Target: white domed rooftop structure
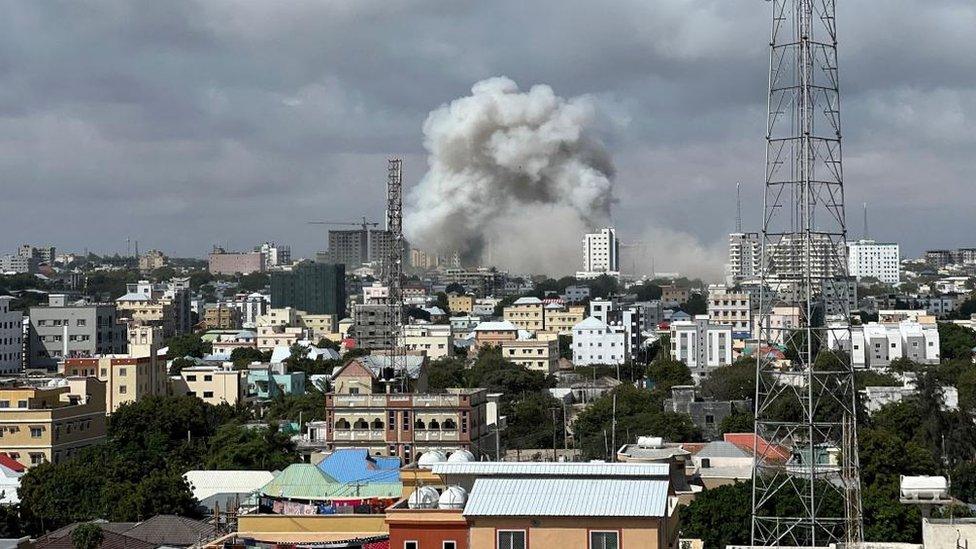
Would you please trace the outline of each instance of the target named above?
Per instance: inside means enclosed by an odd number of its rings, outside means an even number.
[[[459,486],[450,486],[440,495],[437,507],[440,509],[463,509],[465,505],[468,495],[466,490]]]
[[[432,450],[424,453],[420,456],[417,462],[419,467],[430,467],[436,463],[444,463],[447,459],[444,453],[438,450]]]
[[[413,509],[432,509],[438,507],[439,497],[437,490],[430,486],[420,486],[408,497],[408,508]]]
[[[472,462],[476,461],[475,457],[469,450],[461,449],[454,452],[448,457],[447,461],[450,463],[463,463]]]

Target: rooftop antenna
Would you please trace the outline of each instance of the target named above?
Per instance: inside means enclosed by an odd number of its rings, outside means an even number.
[[[736,232],[741,234],[742,230],[741,206],[740,191],[740,184],[738,181],[736,184]]]
[[[867,204],[865,201],[862,205],[863,209],[863,239],[869,239],[868,216]]]

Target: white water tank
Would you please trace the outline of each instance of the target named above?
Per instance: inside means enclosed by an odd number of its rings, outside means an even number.
[[[476,461],[474,455],[468,450],[461,449],[454,452],[448,457],[447,461],[450,463],[461,463],[472,462]]]
[[[662,437],[640,436],[642,437],[638,437],[637,442],[639,448],[663,448],[664,444]]]
[[[430,486],[420,486],[408,497],[408,507],[411,509],[432,509],[438,506],[439,495],[436,489]]]
[[[450,486],[440,495],[437,507],[440,509],[463,509],[467,499],[467,493],[465,489],[459,486]]]
[[[948,483],[946,477],[940,476],[906,476],[902,475],[900,478],[900,496],[902,500],[921,501],[937,501],[949,499],[948,488]]]
[[[432,450],[424,453],[420,456],[417,462],[419,467],[429,468],[436,463],[444,463],[447,459],[444,453],[438,450]]]

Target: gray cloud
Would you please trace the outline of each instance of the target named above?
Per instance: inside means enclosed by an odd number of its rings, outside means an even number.
[[[0,252],[25,241],[51,242],[67,249],[119,250],[127,235],[173,254],[202,255],[213,241],[240,248],[274,237],[306,255],[323,246],[323,234],[303,220],[382,215],[385,155],[404,154],[407,183],[414,186],[426,170],[421,128],[429,111],[467,93],[474,82],[504,73],[525,88],[548,83],[563,98],[589,94],[616,123],[605,139],[617,170],[613,216],[625,241],[659,228],[695,236],[705,251],[721,241],[734,222],[734,182],[742,181],[746,223],[759,218],[768,5],[745,0],[707,0],[691,4],[664,0],[479,2],[461,0],[277,2],[190,1],[0,2],[0,208]],[[873,236],[901,241],[910,254],[929,246],[972,245],[973,120],[976,115],[976,55],[969,36],[976,23],[976,6],[969,0],[888,0],[883,11],[866,2],[839,3],[847,187],[853,234],[859,233],[859,204],[870,202]],[[654,260],[659,271],[681,267],[664,248]],[[920,232],[912,221],[924,219],[929,230]]]

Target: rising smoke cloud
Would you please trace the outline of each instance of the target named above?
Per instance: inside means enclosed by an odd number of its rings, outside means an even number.
[[[564,272],[579,262],[579,237],[582,231],[609,223],[614,170],[609,154],[595,134],[596,109],[591,97],[560,98],[548,85],[537,85],[524,92],[508,77],[495,77],[475,83],[470,94],[432,111],[423,126],[425,148],[428,152],[428,171],[409,196],[405,230],[410,241],[423,248],[443,254],[460,253],[463,262],[470,263],[491,259],[494,264],[535,272]]]

